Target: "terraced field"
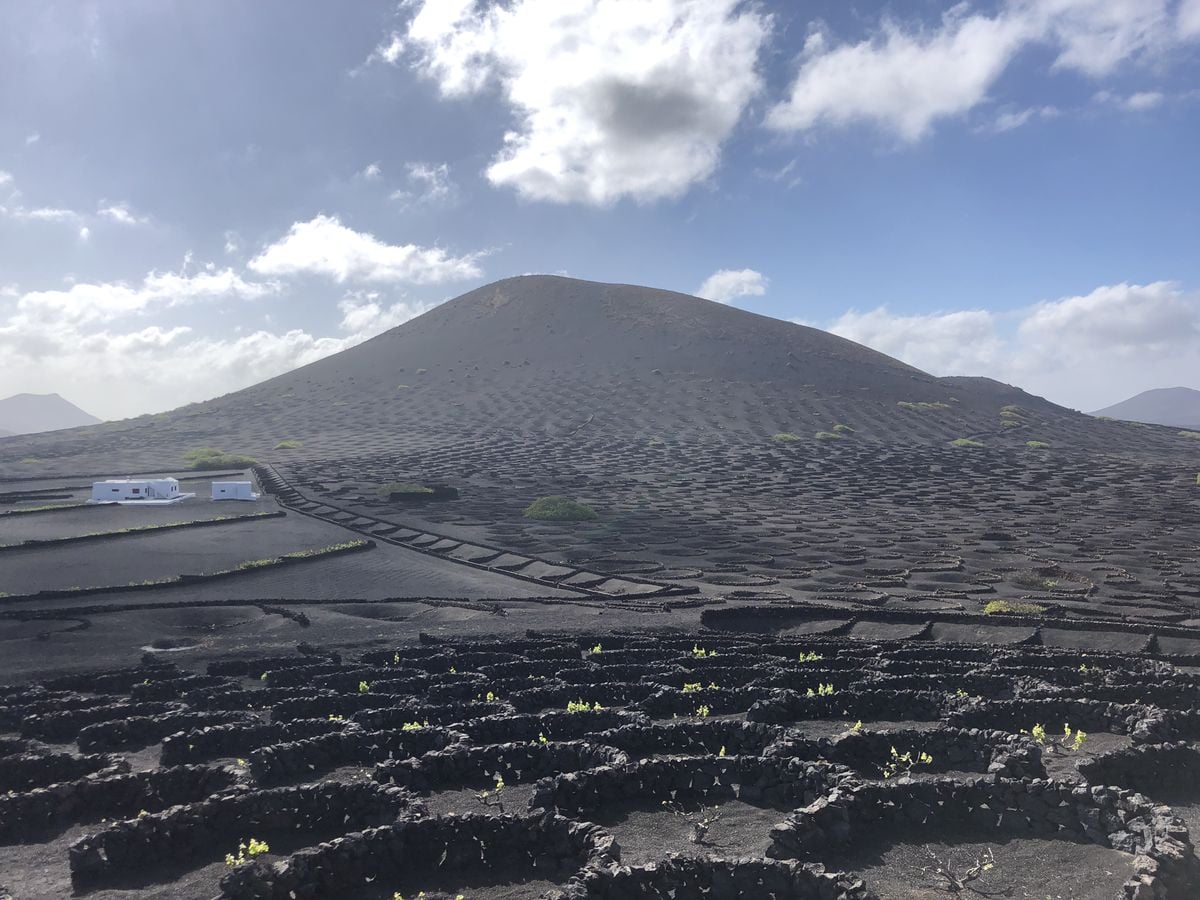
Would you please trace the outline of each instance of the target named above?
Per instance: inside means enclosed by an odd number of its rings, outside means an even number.
[[[161,662],[6,687],[0,699],[0,868],[13,895],[269,898],[425,896],[602,898],[706,896],[848,898],[949,895],[959,879],[989,896],[1035,896],[1052,883],[1061,897],[1189,896],[1200,868],[1190,841],[1200,760],[1197,674],[1168,660],[1028,647],[999,650],[817,637],[802,641],[756,636],[655,637],[612,632],[566,638],[533,635],[505,640],[420,642],[348,656],[309,653],[225,660],[196,672]]]

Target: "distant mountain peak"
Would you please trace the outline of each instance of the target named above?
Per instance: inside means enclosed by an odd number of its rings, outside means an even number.
[[[1102,416],[1143,423],[1190,429],[1200,429],[1200,390],[1179,386],[1175,387],[1150,389],[1111,406],[1096,411],[1091,415]]]
[[[6,434],[25,434],[59,430],[97,424],[102,421],[86,412],[56,393],[37,394],[33,393],[20,393],[0,400],[0,436]]]

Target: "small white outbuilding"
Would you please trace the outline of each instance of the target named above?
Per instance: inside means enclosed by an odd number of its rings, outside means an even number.
[[[231,481],[219,482],[213,481],[212,486],[212,500],[232,500],[253,501],[258,500],[260,495],[252,490],[252,484],[248,481]]]
[[[146,478],[112,479],[93,483],[90,503],[107,503],[161,505],[173,503],[195,496],[194,493],[180,493],[178,479],[167,477]]]

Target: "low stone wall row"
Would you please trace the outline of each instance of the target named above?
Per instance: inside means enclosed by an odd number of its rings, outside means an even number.
[[[21,723],[20,733],[24,736],[55,742],[73,741],[83,728],[95,723],[121,720],[133,717],[144,717],[186,711],[181,703],[164,701],[136,703],[125,702],[111,703],[102,702],[97,705],[30,716]]]
[[[866,900],[877,900],[860,878],[843,873],[827,872],[819,865],[764,859],[702,859],[673,856],[655,864],[636,867],[613,866],[607,869],[590,871],[563,892],[563,900],[678,900],[703,897],[712,900]]]
[[[879,777],[885,765],[891,762],[891,749],[895,748],[900,755],[911,752],[914,759],[922,752],[929,754],[934,762],[919,767],[920,772],[973,771],[1009,778],[1046,777],[1041,749],[1029,736],[998,731],[943,727],[927,730],[891,729],[851,731],[832,739],[809,740],[791,737],[766,749],[767,755],[794,756],[804,759],[822,759],[850,767],[869,777]]]
[[[345,784],[327,783],[230,793],[116,823],[74,842],[68,850],[73,883],[79,887],[166,863],[176,865],[206,858],[218,859],[235,850],[238,842],[252,836],[260,840],[275,836],[312,835],[314,842],[366,827],[389,824],[403,814],[421,810],[410,794],[397,788],[367,783]]]
[[[634,724],[595,733],[590,737],[594,741],[621,749],[635,757],[644,757],[656,755],[700,755],[725,753],[730,756],[753,756],[764,755],[769,747],[786,736],[786,730],[781,727],[759,723],[725,720],[706,722],[694,722],[684,721],[659,724]]]
[[[127,749],[144,748],[182,730],[232,724],[243,724],[258,721],[251,713],[239,712],[195,712],[185,711],[143,716],[135,716],[88,725],[79,731],[76,741],[81,751],[90,752],[122,748]]]
[[[812,802],[839,784],[858,781],[857,776],[846,768],[829,763],[777,757],[676,757],[641,761],[625,766],[606,766],[544,779],[537,784],[530,802],[530,809],[555,810],[565,815],[587,815],[614,804],[667,800],[694,801],[712,804],[734,799],[755,805],[790,811]]]
[[[840,719],[869,721],[879,719],[897,721],[934,721],[943,718],[949,704],[947,692],[914,691],[851,690],[824,696],[806,696],[794,691],[780,691],[774,697],[756,702],[747,713],[747,720],[772,724],[784,724],[811,719]]]
[[[376,781],[391,783],[421,793],[450,789],[479,784],[499,775],[507,783],[522,783],[536,781],[565,772],[572,772],[604,766],[623,766],[630,762],[626,754],[614,748],[581,741],[561,742],[510,743],[473,747],[461,745],[426,754],[418,759],[397,759],[377,765],[373,776]]]
[[[1200,749],[1182,742],[1137,745],[1097,756],[1078,765],[1079,774],[1092,784],[1114,785],[1144,793],[1161,801],[1178,802],[1200,798]]]
[[[576,740],[630,724],[648,724],[648,720],[643,714],[601,709],[578,712],[555,711],[531,714],[485,716],[468,720],[459,726],[470,740],[478,744],[503,743],[538,740],[543,736],[552,741]]]
[[[291,742],[279,743],[261,747],[250,753],[248,760],[251,771],[260,784],[269,784],[300,779],[311,779],[332,768],[349,765],[370,765],[392,759],[404,760],[442,749],[463,738],[461,734],[441,727],[431,726],[407,731],[397,728],[375,731],[366,731],[356,726],[340,731]]]
[[[492,876],[509,876],[515,881],[533,877],[562,882],[579,881],[589,872],[612,865],[617,850],[611,836],[597,826],[550,815],[522,817],[465,815],[403,821],[350,834],[312,849],[302,850],[274,866],[253,862],[237,867],[221,880],[225,900],[290,900],[302,897],[335,897],[356,894],[369,879],[386,892],[402,878],[410,884],[448,874],[466,877],[485,870]]]
[[[46,832],[73,824],[136,815],[142,810],[154,812],[176,804],[193,802],[234,786],[241,776],[229,767],[178,766],[151,771],[102,777],[90,776],[22,793],[0,795],[0,844],[19,843],[44,836]]]
[[[24,753],[0,757],[0,794],[10,791],[23,792],[53,784],[72,781],[85,776],[96,774],[102,776],[121,774],[130,771],[129,763],[124,759],[107,754],[78,756],[59,753]]]
[[[297,741],[341,731],[352,724],[342,721],[332,721],[328,719],[300,719],[283,723],[228,724],[193,728],[170,735],[163,739],[161,757],[162,765],[174,765],[199,762],[220,757],[246,758],[255,750],[273,744]]]
[[[902,835],[907,842],[928,833],[954,834],[958,840],[995,840],[1015,838],[1052,838],[1091,842],[1135,855],[1134,874],[1125,887],[1126,897],[1191,900],[1200,888],[1200,859],[1196,858],[1184,823],[1140,794],[1117,788],[1060,781],[993,779],[918,781],[905,779],[889,784],[849,784],[796,811],[771,830],[770,857],[785,859],[818,860],[824,853]]]

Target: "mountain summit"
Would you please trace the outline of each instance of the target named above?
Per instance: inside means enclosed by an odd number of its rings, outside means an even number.
[[[101,420],[85,412],[56,393],[46,394],[21,393],[0,400],[0,436],[6,434],[26,434],[65,429],[101,423]]]

